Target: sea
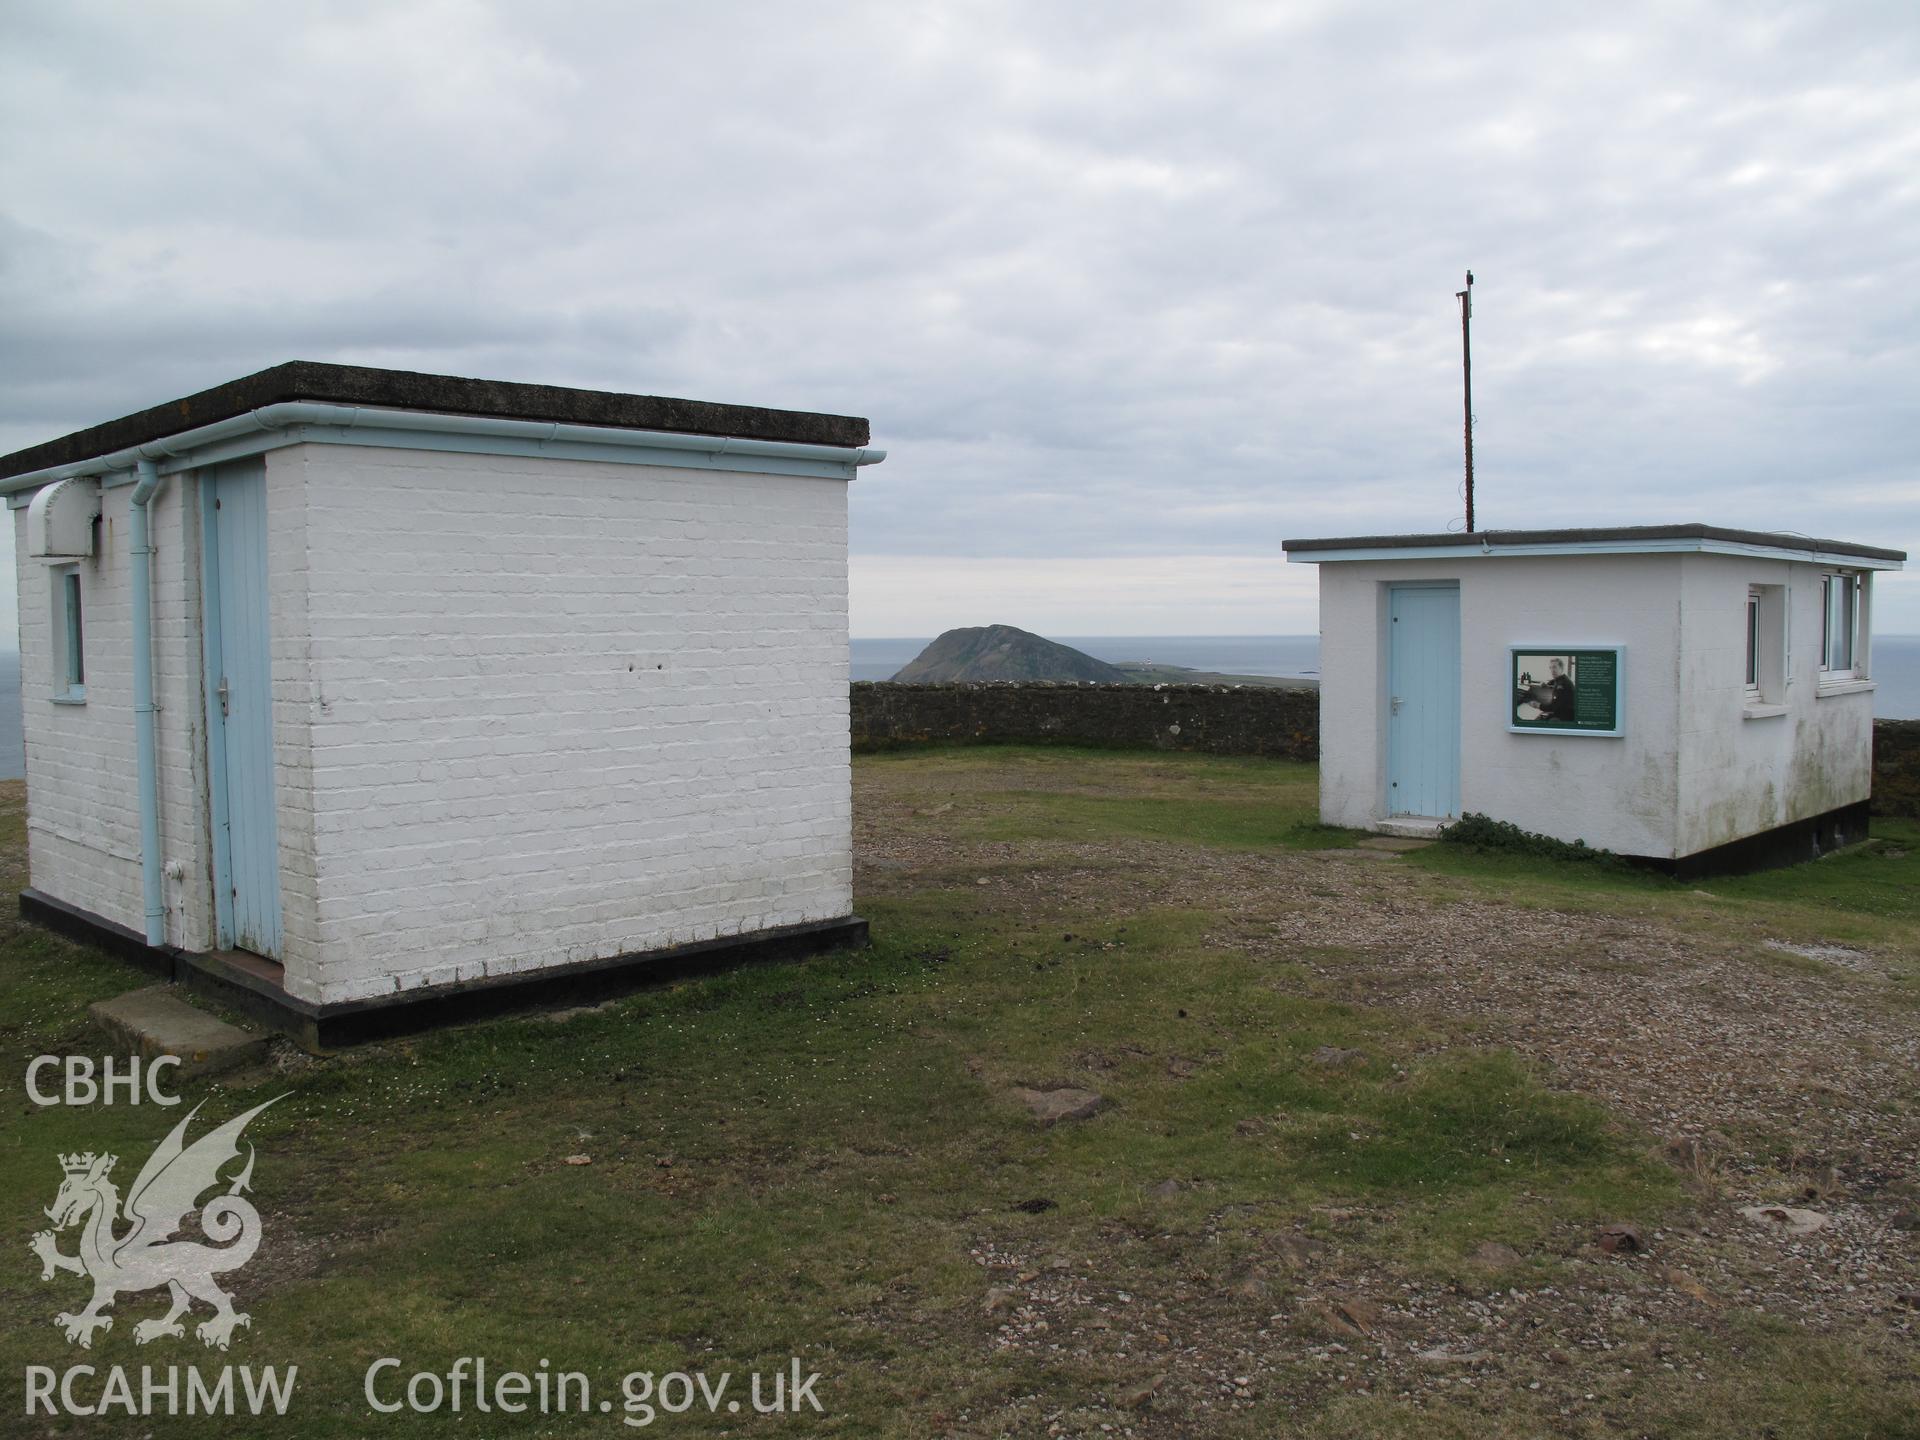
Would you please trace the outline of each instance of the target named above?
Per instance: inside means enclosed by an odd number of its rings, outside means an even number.
[[[1318,680],[1319,645],[1317,636],[1253,636],[1051,637],[1104,661],[1145,661],[1217,673]],[[1874,711],[1878,718],[1920,719],[1920,635],[1876,635],[1873,640],[1873,664],[1878,687],[1874,694]],[[0,652],[0,779],[20,778],[25,775],[20,684],[20,656],[14,652]],[[886,680],[918,655],[933,637],[854,639],[850,643],[850,672],[853,680]]]

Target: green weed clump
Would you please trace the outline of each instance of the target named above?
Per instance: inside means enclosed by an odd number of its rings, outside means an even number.
[[[1513,853],[1545,859],[1620,866],[1625,863],[1612,851],[1588,846],[1580,840],[1568,842],[1525,830],[1509,822],[1498,821],[1484,814],[1469,812],[1443,830],[1440,837],[1443,842],[1485,852]]]

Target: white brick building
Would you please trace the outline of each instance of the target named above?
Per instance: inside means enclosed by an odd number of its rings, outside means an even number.
[[[323,1039],[413,1023],[422,998],[479,1008],[528,998],[525,979],[568,994],[739,952],[806,949],[862,937],[851,911],[846,622],[847,483],[877,452],[861,419],[295,363],[0,460],[15,519],[29,800],[30,915],[94,936]],[[141,781],[137,503],[149,490],[152,784]]]

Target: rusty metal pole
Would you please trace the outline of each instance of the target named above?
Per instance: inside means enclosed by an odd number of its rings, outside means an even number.
[[[1470,334],[1472,274],[1470,270],[1466,274],[1466,288],[1456,294],[1461,306],[1464,395],[1463,399],[1465,463],[1465,530],[1471,534],[1475,529],[1474,494],[1473,422],[1471,392],[1471,367]]]

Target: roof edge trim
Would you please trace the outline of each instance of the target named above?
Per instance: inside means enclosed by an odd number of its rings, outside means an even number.
[[[0,479],[0,495],[12,496],[79,475],[110,476],[132,470],[140,460],[155,462],[163,475],[294,444],[313,442],[500,452],[702,468],[783,473],[850,479],[859,467],[883,462],[887,452],[870,446],[847,447],[691,433],[401,410],[300,401],[277,404],[119,450]]]
[[[1877,569],[1900,569],[1908,556],[1902,551],[1789,533],[1745,530],[1698,524],[1635,527],[1462,532],[1285,540],[1282,548],[1290,560],[1302,563],[1448,558],[1458,559],[1553,555],[1704,553],[1782,558],[1829,563],[1841,562]]]

